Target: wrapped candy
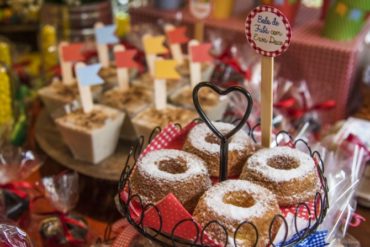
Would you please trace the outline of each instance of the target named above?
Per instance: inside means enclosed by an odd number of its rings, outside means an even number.
[[[46,177],[42,179],[42,185],[45,191],[45,195],[50,201],[52,203],[56,210],[51,212],[40,213],[40,215],[47,216],[42,221],[39,229],[43,242],[44,246],[85,246],[87,242],[88,230],[88,226],[86,220],[81,216],[70,213],[70,210],[74,208],[78,201],[79,194],[78,193],[78,173],[71,173],[65,172],[52,177]]]
[[[4,146],[1,148],[0,159],[0,203],[7,218],[9,218],[24,226],[27,223],[29,214],[28,213],[30,197],[29,191],[34,187],[30,183],[19,181],[28,177],[33,172],[37,170],[43,164],[43,159],[31,151],[23,151],[22,149],[11,146]]]
[[[33,246],[30,239],[24,231],[15,226],[6,224],[0,224],[0,246],[5,247],[11,247],[15,246],[20,247],[31,247]]]

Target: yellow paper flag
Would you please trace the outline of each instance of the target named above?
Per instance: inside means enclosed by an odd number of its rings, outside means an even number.
[[[166,47],[164,45],[165,40],[165,36],[161,35],[159,36],[147,36],[143,38],[143,43],[145,52],[148,54],[160,54],[167,53],[168,51]]]
[[[179,74],[176,70],[177,62],[174,60],[156,60],[155,63],[155,78],[158,79],[179,79],[181,78]]]

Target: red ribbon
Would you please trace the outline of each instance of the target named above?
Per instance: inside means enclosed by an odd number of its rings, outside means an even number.
[[[332,100],[328,100],[314,105],[310,107],[307,107],[307,105],[304,99],[303,104],[304,105],[300,108],[292,108],[296,103],[297,101],[298,100],[292,97],[291,98],[285,99],[278,102],[274,104],[274,107],[277,108],[285,110],[287,114],[290,118],[297,119],[301,118],[304,115],[310,112],[314,111],[329,110],[335,107],[336,107],[336,101]],[[302,97],[305,99],[304,95]]]
[[[28,193],[24,191],[27,190],[28,190],[33,188],[33,185],[27,182],[21,181],[23,182],[14,182],[2,185],[0,185],[0,189],[8,190],[9,191],[15,194],[20,197],[20,198],[25,199],[28,197]]]
[[[353,213],[351,220],[352,221],[348,224],[352,227],[356,227],[360,226],[361,223],[366,221],[366,219],[362,216],[356,213]]]
[[[67,241],[72,244],[80,244],[85,243],[85,240],[78,239],[75,237],[73,235],[68,227],[68,224],[71,225],[77,226],[84,229],[87,229],[87,225],[82,221],[75,219],[71,217],[66,213],[65,213],[58,211],[51,211],[53,212],[38,213],[38,215],[45,216],[54,216],[58,217],[62,225],[63,229],[64,235]]]
[[[364,144],[360,138],[353,134],[349,134],[345,140],[345,141],[358,146],[362,148],[363,148],[366,153],[367,156],[370,157],[370,150],[367,146],[367,145]]]

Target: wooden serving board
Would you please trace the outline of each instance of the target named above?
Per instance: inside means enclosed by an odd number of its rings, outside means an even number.
[[[79,173],[89,177],[111,181],[116,182],[118,181],[125,164],[129,149],[133,144],[132,142],[120,140],[115,153],[103,161],[99,164],[94,165],[88,162],[81,161],[74,159],[72,154],[64,143],[53,121],[45,109],[40,113],[36,123],[36,139],[41,148],[53,159],[62,165]]]

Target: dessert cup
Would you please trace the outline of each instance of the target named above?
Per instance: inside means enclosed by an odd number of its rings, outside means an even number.
[[[51,115],[59,109],[60,109],[66,105],[71,103],[75,100],[79,100],[79,93],[77,84],[75,82],[71,84],[63,84],[61,81],[57,80],[52,82],[49,86],[44,87],[38,90],[38,93],[48,112]],[[92,93],[95,100],[100,94],[102,90],[102,87],[98,85],[92,87]]]
[[[224,113],[227,107],[227,102],[226,98],[218,95],[213,90],[208,88],[205,88],[199,91],[199,101],[203,109],[208,117],[212,120],[218,120],[222,119]],[[186,86],[179,89],[172,94],[169,98],[171,103],[175,105],[190,109],[195,109],[194,107],[192,95],[193,90],[190,86]]]
[[[142,87],[136,86],[131,86],[128,90],[123,90],[119,88],[115,88],[110,90],[103,94],[101,101],[102,104],[115,108],[126,113],[126,117],[122,126],[120,137],[127,140],[134,140],[138,137],[132,123],[131,119],[139,113],[151,105],[153,100],[153,96],[152,92]]]
[[[69,148],[76,159],[90,162],[94,164],[100,163],[104,159],[113,154],[117,145],[120,131],[125,115],[124,113],[115,109],[101,105],[94,105],[93,110],[89,113],[85,114],[81,109],[56,119],[56,123],[59,130],[65,143]]]
[[[168,105],[165,109],[161,110],[157,110],[153,107],[148,108],[137,115],[132,119],[133,124],[135,129],[138,136],[144,136],[145,139],[148,140],[154,128],[158,127],[158,126],[162,128],[166,127],[169,123],[178,123],[184,126],[186,125],[194,119],[199,116],[193,111],[185,108],[181,108],[170,105]]]

